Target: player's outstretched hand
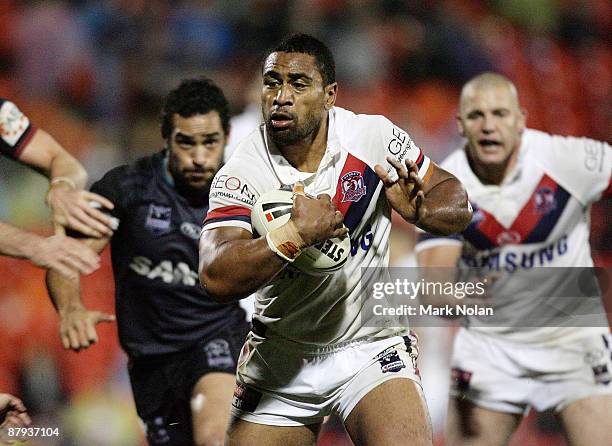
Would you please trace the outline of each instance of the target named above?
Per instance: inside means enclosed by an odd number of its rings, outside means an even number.
[[[293,190],[294,194],[294,201],[291,215],[291,219],[295,225],[306,246],[311,246],[331,238],[347,236],[348,228],[343,227],[343,216],[341,212],[337,210],[328,194],[321,194],[314,198],[307,197],[304,192],[304,187],[301,182],[297,182],[294,186]]]
[[[75,278],[77,273],[88,274],[96,270],[100,265],[100,258],[91,248],[75,239],[61,234],[57,234],[47,238],[37,237],[29,247],[29,253],[28,258],[36,265],[45,268],[54,270],[69,278]]]
[[[105,208],[109,210],[113,209],[114,205],[106,198],[94,193],[82,190],[76,190],[61,182],[51,187],[47,195],[47,202],[51,210],[53,223],[62,227],[71,229],[90,237],[99,238],[112,235],[112,218],[97,207]],[[92,206],[91,201],[100,205],[98,206]]]
[[[64,348],[79,351],[87,348],[91,345],[96,343],[99,339],[95,328],[98,323],[115,321],[115,316],[98,311],[88,310],[84,308],[79,308],[66,311],[60,315],[60,337]]]
[[[419,210],[424,197],[423,187],[424,185],[423,180],[418,177],[418,168],[415,162],[411,160],[406,160],[404,164],[391,157],[386,157],[387,160],[395,170],[388,173],[383,166],[377,164],[374,169],[379,178],[383,181],[386,196],[392,208],[402,216],[407,222],[416,223],[419,217]]]
[[[21,427],[29,425],[31,421],[26,411],[26,408],[20,399],[9,394],[0,393],[0,428],[3,428],[9,425],[16,427]]]

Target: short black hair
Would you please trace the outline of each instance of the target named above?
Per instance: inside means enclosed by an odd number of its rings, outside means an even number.
[[[322,42],[309,34],[299,34],[295,34],[285,39],[281,43],[267,51],[262,62],[262,72],[263,70],[263,65],[268,57],[275,52],[299,53],[308,54],[314,57],[316,62],[317,68],[320,73],[325,85],[330,85],[336,81],[335,67],[335,63],[333,55],[328,47]]]
[[[173,115],[177,114],[185,118],[188,118],[198,114],[205,114],[213,111],[217,111],[221,120],[222,127],[226,135],[229,133],[229,104],[222,90],[213,82],[209,78],[202,77],[200,78],[183,80],[178,87],[170,91],[166,99],[160,115],[162,138],[167,139],[171,136],[173,129]]]

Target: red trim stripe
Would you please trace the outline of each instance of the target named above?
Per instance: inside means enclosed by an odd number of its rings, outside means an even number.
[[[250,217],[251,213],[251,210],[242,206],[236,205],[232,205],[219,208],[208,212],[204,222],[214,219],[233,217]]]
[[[493,215],[481,208],[478,210],[485,216],[478,224],[476,228],[495,246],[499,246],[499,239],[500,235],[506,232],[511,232],[519,236],[521,240],[516,240],[516,243],[520,243],[530,236],[535,227],[539,224],[543,217],[543,214],[539,213],[535,210],[536,191],[544,187],[549,187],[554,193],[558,188],[557,183],[547,175],[543,175],[540,181],[535,187],[529,199],[518,214],[512,224],[509,228],[504,227]]]
[[[521,210],[511,226],[511,228],[520,234],[522,240],[526,239],[543,217],[542,213],[536,212],[535,200],[537,195],[536,192],[543,187],[547,187],[551,189],[554,194],[558,187],[555,181],[548,176],[544,175],[534,190],[530,198]]]
[[[602,197],[603,198],[608,198],[612,197],[612,178],[609,183],[608,188],[603,192]]]
[[[478,225],[477,229],[489,239],[489,241],[495,245],[497,245],[497,241],[499,234],[503,233],[506,229],[503,225],[498,222],[493,215],[484,210],[485,209],[480,208],[480,212],[485,216]]]
[[[38,129],[34,125],[30,124],[30,125],[26,132],[25,136],[22,136],[22,140],[19,142],[17,147],[14,153],[15,159],[19,158],[23,151],[28,145]]]
[[[416,160],[415,162],[420,172],[424,159],[424,154],[422,150],[420,149],[419,148],[420,152],[419,155]]]

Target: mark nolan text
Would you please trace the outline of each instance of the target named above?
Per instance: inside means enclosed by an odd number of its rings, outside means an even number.
[[[448,317],[471,316],[493,316],[493,308],[480,305],[447,305],[443,306],[425,305],[401,305],[392,307],[388,307],[381,305],[374,305],[373,310],[374,314],[378,316],[433,316]]]

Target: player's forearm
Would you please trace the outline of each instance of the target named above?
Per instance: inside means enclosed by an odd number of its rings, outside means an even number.
[[[52,160],[49,178],[51,182],[55,179],[62,178],[66,178],[70,180],[74,183],[76,189],[83,189],[86,184],[88,176],[85,170],[78,161],[65,151],[59,154]]]
[[[461,182],[455,178],[450,178],[438,184],[427,192],[423,201],[419,209],[418,218],[416,225],[420,228],[430,233],[438,235],[448,235],[461,232],[467,227],[471,220],[472,214],[471,206],[469,206],[467,194]]]
[[[213,256],[200,256],[204,258],[214,258],[208,262],[200,262],[200,281],[210,296],[218,302],[232,302],[248,296],[267,283],[281,271],[288,264],[269,248],[267,240],[263,237],[255,240],[232,240],[221,244],[217,247]]]
[[[23,163],[31,167],[46,176],[51,180],[61,177],[67,178],[77,189],[81,189],[85,186],[87,179],[87,173],[78,161],[69,153],[50,135],[42,129],[38,129],[27,146],[25,148],[19,159]]]
[[[68,278],[52,270],[48,270],[46,274],[46,286],[51,300],[59,315],[63,316],[70,311],[84,308],[81,298],[79,274],[75,274],[75,278]]]
[[[0,222],[0,254],[23,259],[31,259],[39,244],[42,239],[42,237],[30,232],[22,230],[9,224]]]

